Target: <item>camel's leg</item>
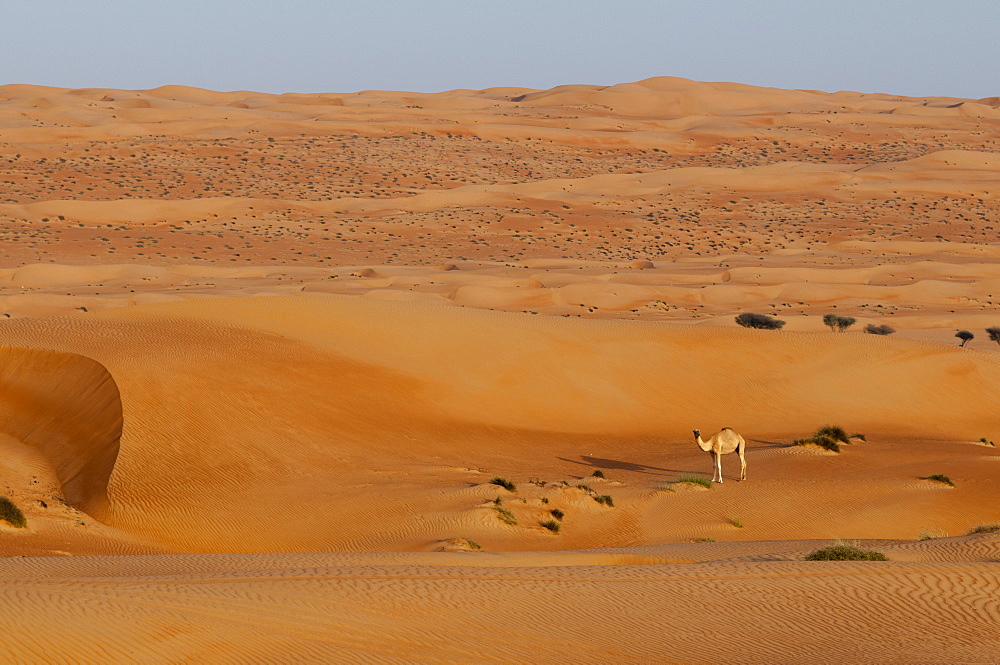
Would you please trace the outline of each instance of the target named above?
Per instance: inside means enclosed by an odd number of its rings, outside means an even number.
[[[715,455],[717,471],[718,478],[718,482],[721,483],[723,482],[722,467],[721,461],[722,457],[722,453],[716,453]]]
[[[717,482],[716,477],[717,479],[717,464],[718,456],[715,451],[710,451],[710,454],[712,462],[713,471],[712,482]]]
[[[738,449],[738,452],[741,464],[741,480],[746,480],[746,471],[745,448],[745,442],[741,442]]]

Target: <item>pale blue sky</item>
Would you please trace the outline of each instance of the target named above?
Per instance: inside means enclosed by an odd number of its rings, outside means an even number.
[[[225,90],[247,89],[270,92],[350,92],[368,88],[426,91],[499,86],[549,87],[572,83],[610,84],[661,75],[782,87],[972,97],[1000,95],[1000,0],[616,0],[427,0],[420,2],[389,0],[0,0],[0,83],[28,83],[69,87],[149,88],[171,83]]]

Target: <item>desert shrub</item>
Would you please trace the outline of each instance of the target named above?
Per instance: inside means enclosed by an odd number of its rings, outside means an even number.
[[[864,329],[866,333],[877,335],[889,335],[894,333],[895,329],[888,325],[882,325],[868,324]]]
[[[516,491],[516,485],[513,483],[502,477],[495,477],[489,481],[491,485],[492,484],[500,486],[507,490],[512,492]]]
[[[758,329],[769,329],[767,330],[779,329],[785,325],[785,321],[779,320],[766,314],[748,313],[743,313],[736,316],[735,320],[737,324],[743,327]]]
[[[830,451],[840,453],[840,446],[838,442],[832,438],[824,435],[825,436],[814,436],[809,438],[793,440],[792,445],[796,446],[811,445],[815,445]]]
[[[712,482],[708,479],[702,477],[692,476],[682,476],[670,484],[687,483],[691,483],[703,486],[708,489],[712,489]]]
[[[613,507],[614,505],[612,497],[609,495],[595,495],[593,497],[596,502],[600,504],[610,506],[608,507]]]
[[[945,484],[954,488],[954,484],[951,479],[947,476],[943,474],[932,474],[924,479]]]
[[[829,327],[833,331],[844,332],[853,325],[856,321],[855,317],[846,317],[833,314],[826,314],[823,318],[823,323]]]
[[[605,478],[605,475],[602,470],[598,469],[592,473],[592,477],[601,478]]]
[[[974,334],[969,331],[965,330],[960,330],[954,335],[961,340],[960,347],[965,347],[968,342],[974,339]]]
[[[989,339],[990,340],[1000,344],[1000,327],[991,327],[985,329]]]
[[[971,535],[995,533],[1000,533],[1000,524],[983,524],[975,527],[966,533],[966,535]]]
[[[842,544],[838,544],[829,547],[820,549],[813,552],[808,555],[805,560],[810,561],[887,561],[888,559],[883,553],[873,550],[864,550],[854,545]]]
[[[703,537],[699,538],[695,538],[691,539],[691,543],[707,543],[716,542],[715,539],[708,537]]]
[[[553,509],[549,512],[554,518],[558,520],[562,520],[565,514],[562,510],[558,509]]]
[[[980,437],[979,442],[983,443],[983,444],[991,446],[995,446],[994,442],[987,437]]]
[[[826,425],[821,427],[814,433],[813,438],[826,436],[839,442],[846,443],[850,443],[850,438],[846,431],[842,427],[830,425]]]
[[[744,524],[740,517],[732,517],[729,521],[733,526],[739,528],[743,528]]]
[[[862,441],[867,441],[866,437],[864,434],[860,433],[854,433],[850,435],[849,434],[849,439],[859,439]]]
[[[555,533],[558,533],[561,527],[560,522],[553,520],[546,520],[548,521],[539,522],[541,526]]]
[[[581,483],[576,485],[576,488],[580,489],[588,493],[593,493],[594,491],[590,486]]]
[[[27,524],[26,518],[20,509],[7,497],[0,496],[0,520],[5,521],[15,528],[26,528]]]
[[[500,520],[510,525],[517,525],[517,521],[512,512],[496,504],[493,509]]]

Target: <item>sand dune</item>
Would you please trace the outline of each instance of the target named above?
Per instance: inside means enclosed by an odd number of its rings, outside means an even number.
[[[998,524],[1000,352],[985,330],[1000,325],[997,100],[789,90],[659,77],[622,84],[472,90],[270,94],[169,85],[149,90],[0,87],[0,488],[26,517],[25,529],[0,518],[0,600],[12,639],[0,642],[2,662],[550,662],[780,663],[989,662],[996,652],[998,538],[976,526]],[[735,427],[748,440],[748,481],[735,483],[733,455],[722,462],[726,482],[706,488],[689,478],[709,476],[710,461],[690,434]],[[889,562],[809,562],[806,554],[841,539],[885,552]],[[826,423],[866,434],[835,453],[795,442]],[[733,317],[751,310],[787,321],[780,332],[739,329]],[[857,319],[843,335],[822,324],[826,313]],[[864,334],[866,324],[891,325],[892,336]],[[976,335],[959,349],[960,329]]]
[[[0,647],[7,661],[34,662],[57,659],[70,647],[82,662],[119,662],[139,657],[148,663],[210,658],[216,662],[336,660],[467,662],[534,662],[572,656],[581,662],[745,663],[849,662],[937,662],[935,653],[956,661],[987,662],[1000,647],[993,629],[999,615],[995,563],[888,563],[874,564],[781,562],[611,566],[577,565],[534,567],[515,564],[503,568],[431,565],[406,557],[394,564],[344,562],[336,555],[230,555],[226,556],[125,558],[113,574],[92,559],[22,559],[2,563],[3,597],[16,597],[20,610],[9,621],[20,640]],[[125,627],[115,618],[125,612],[141,620]],[[705,622],[739,627],[720,635]],[[56,636],[43,631],[51,624],[66,626]],[[934,610],[928,613],[921,598],[934,597]],[[400,611],[401,604],[420,611]]]

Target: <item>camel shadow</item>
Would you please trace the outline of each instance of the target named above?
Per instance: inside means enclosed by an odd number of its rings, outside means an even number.
[[[760,439],[746,439],[748,443],[761,444],[754,447],[775,448],[781,448],[790,447],[791,444]]]
[[[610,470],[621,470],[652,475],[653,472],[679,473],[684,474],[696,472],[689,470],[672,469],[625,461],[597,457],[586,455],[582,455],[581,461],[560,457],[556,458],[560,460],[594,469]]]

